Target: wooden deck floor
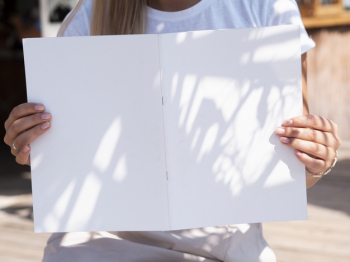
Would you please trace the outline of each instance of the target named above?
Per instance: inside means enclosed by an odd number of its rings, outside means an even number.
[[[267,240],[276,253],[279,262],[330,262],[350,262],[350,256],[350,145],[339,151],[340,160],[330,175],[326,176],[317,184],[308,191],[308,205],[309,221],[301,221],[270,223],[264,223],[264,233]],[[32,203],[30,181],[30,174],[23,169],[14,173],[8,169],[4,171],[2,167],[0,178],[0,262],[36,262],[41,261],[44,247],[49,234],[33,234]]]
[[[263,224],[265,237],[275,252],[279,262],[299,261],[318,262],[350,262],[350,166],[350,159],[340,161],[336,169],[332,173],[308,190],[308,221],[302,221],[267,223]]]

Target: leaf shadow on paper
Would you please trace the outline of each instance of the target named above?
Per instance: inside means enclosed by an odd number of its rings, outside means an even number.
[[[260,155],[253,146],[260,137],[262,128],[270,121],[266,116],[269,111],[276,111],[275,107],[280,108],[284,104],[282,92],[276,95],[282,99],[273,105],[269,101],[272,92],[279,92],[279,88],[270,86],[271,80],[267,77],[270,70],[278,71],[282,78],[274,82],[283,86],[287,80],[290,86],[297,86],[299,79],[288,70],[288,65],[281,61],[254,61],[257,50],[251,50],[250,41],[258,41],[263,46],[276,42],[274,35],[260,40],[258,36],[248,36],[244,38],[235,40],[245,44],[247,52],[243,55],[237,51],[236,55],[240,70],[236,71],[229,69],[221,71],[216,57],[207,52],[200,63],[212,63],[217,65],[209,72],[189,72],[185,69],[179,68],[171,77],[171,82],[176,78],[176,87],[171,95],[170,106],[179,108],[176,117],[169,122],[169,126],[178,122],[177,132],[185,136],[183,158],[201,164],[203,170],[212,170],[212,177],[207,177],[208,181],[212,181],[212,186],[220,190],[228,198],[233,198],[241,204],[236,206],[237,212],[261,212],[265,209],[269,209],[269,203],[259,202],[259,195],[254,195],[253,198],[260,203],[260,210],[250,210],[246,204],[252,196],[252,192],[264,190],[269,175],[280,160],[289,166],[294,164],[295,160],[287,158],[280,159],[281,145],[272,130],[268,137],[270,144],[274,145],[275,155],[270,159],[264,159],[264,165],[255,168],[264,170],[253,170],[252,161],[245,156],[249,154]],[[78,215],[74,210],[84,196],[91,198],[90,205],[86,207],[86,213],[82,223],[87,227],[98,227],[104,230],[104,224],[113,220],[117,225],[119,217],[100,217],[107,206],[112,211],[114,201],[123,201],[127,207],[130,204],[127,199],[111,199],[109,192],[121,190],[126,183],[131,183],[130,176],[137,164],[131,156],[135,156],[135,148],[123,143],[124,139],[131,131],[124,124],[125,119],[123,112],[116,112],[116,117],[112,119],[99,118],[95,124],[101,126],[104,132],[95,135],[101,137],[101,143],[92,146],[97,149],[86,161],[87,165],[81,167],[80,172],[87,175],[82,179],[76,180],[75,175],[62,168],[62,177],[55,178],[55,187],[50,189],[50,201],[62,199],[62,195],[65,191],[67,199],[62,201],[62,206],[57,202],[52,205],[61,208],[57,217],[47,218],[49,222],[58,223],[58,229],[66,229],[72,216]],[[219,78],[225,81],[229,79],[234,79],[234,85],[246,87],[239,94],[238,104],[230,110],[229,117],[223,115],[223,107],[228,106],[230,101],[224,101],[218,102],[200,95],[199,85],[209,77]],[[255,123],[252,135],[246,138],[243,144],[237,144],[234,138],[237,131],[235,124],[244,122],[242,118],[236,121],[247,100],[254,94],[260,97],[252,115],[256,115],[257,119],[245,119]],[[189,32],[187,36],[179,46],[186,44],[197,46],[206,38],[204,37],[193,40]],[[274,197],[282,189],[289,190],[289,184],[281,184],[278,189],[272,186],[268,188],[269,194]],[[186,231],[174,231],[174,239],[185,239]],[[248,179],[240,175],[248,170],[253,174],[258,173],[262,175]],[[128,232],[110,232],[115,235],[128,239]],[[290,40],[290,35],[286,34],[277,41],[286,41]],[[248,230],[237,230],[235,234],[243,236]],[[273,116],[281,122],[283,113],[281,110],[278,115]],[[213,241],[211,248],[219,247],[219,242]],[[229,137],[226,141],[218,143],[219,139],[225,137]],[[202,194],[211,194],[207,189],[203,189]],[[240,221],[240,223],[251,223],[259,221]],[[142,186],[152,189],[152,185],[143,184]],[[184,92],[187,92],[185,104],[183,102]],[[208,234],[207,229],[197,229],[202,230],[204,235]],[[220,238],[224,236],[220,233],[212,233],[216,235]],[[149,152],[139,152],[138,157]],[[169,180],[176,175],[169,173]],[[212,47],[220,51],[220,45]],[[191,91],[182,88],[191,86]],[[201,214],[203,210],[192,210]],[[152,77],[158,77],[158,70]],[[117,178],[112,176],[118,170]],[[149,234],[161,234],[158,232],[149,232]],[[205,114],[211,111],[210,118]],[[103,140],[107,133],[109,139]],[[101,148],[101,155],[96,154]],[[249,67],[249,71],[241,69]],[[104,152],[112,150],[108,155]],[[198,200],[202,196],[194,196]],[[147,173],[138,175],[147,176]],[[211,202],[209,207],[214,208]],[[115,209],[111,214],[116,214]],[[143,216],[148,216],[146,211]],[[104,158],[110,158],[109,162]]]

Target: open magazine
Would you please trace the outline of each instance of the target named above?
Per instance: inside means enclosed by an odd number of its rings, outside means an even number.
[[[286,25],[273,27],[200,31],[163,34],[25,39],[24,46],[28,101],[42,103],[53,116],[51,129],[31,144],[32,177],[35,232],[174,230],[231,224],[307,219],[306,192],[304,167],[295,156],[292,149],[282,145],[273,131],[286,119],[302,114],[301,60],[299,26]]]

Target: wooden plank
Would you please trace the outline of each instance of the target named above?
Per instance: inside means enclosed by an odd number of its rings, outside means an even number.
[[[313,252],[311,253],[307,252],[303,252],[299,250],[283,249],[279,249],[277,248],[274,250],[277,257],[277,261],[280,262],[303,262],[301,261],[310,262],[328,262],[332,261],[337,262],[349,262],[349,258],[336,256],[330,256],[322,254],[320,254],[317,252]]]
[[[26,261],[41,261],[43,256],[43,249],[35,249],[28,247],[24,245],[18,245],[8,242],[0,242],[0,261],[9,261],[4,259],[7,257],[14,258],[24,258],[28,260]]]
[[[342,141],[346,140],[350,140],[350,116],[349,98],[350,96],[350,56],[349,48],[350,38],[350,26],[345,27],[309,30],[308,32],[316,44],[316,47],[308,51],[307,72],[308,70],[308,91],[309,109],[311,114],[319,115],[332,120],[339,125],[339,134]],[[350,14],[349,21],[350,23]]]
[[[340,15],[332,16],[303,17],[302,18],[304,26],[308,29],[313,28],[332,27],[337,26],[350,25],[350,11],[346,11],[344,10]]]
[[[13,254],[7,251],[5,251],[1,254],[0,255],[0,261],[9,262],[40,262],[41,260],[42,259],[33,258],[21,257],[13,256]]]
[[[0,243],[6,242],[11,243],[17,244],[23,246],[28,246],[32,248],[37,248],[42,249],[42,247],[46,245],[46,242],[48,238],[49,238],[51,234],[39,234],[32,232],[27,232],[22,230],[6,228],[1,228],[0,231]]]

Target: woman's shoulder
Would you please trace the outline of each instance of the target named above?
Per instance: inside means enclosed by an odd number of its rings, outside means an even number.
[[[64,20],[59,31],[57,36],[65,37],[66,36],[86,36],[90,35],[91,13],[92,9],[92,5],[94,0],[80,0],[76,6],[67,16]]]
[[[297,4],[295,0],[223,0],[215,2],[227,11],[235,15],[235,17],[248,20],[252,22],[256,26],[266,26],[277,25],[278,23],[283,24],[284,21],[281,20],[277,21],[273,21],[273,19],[289,16],[294,15],[298,15],[299,10]]]

